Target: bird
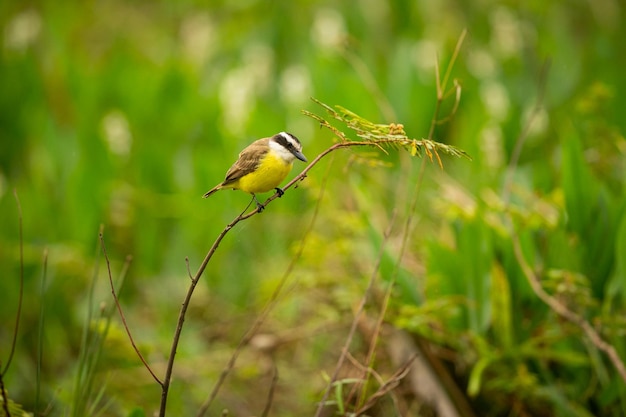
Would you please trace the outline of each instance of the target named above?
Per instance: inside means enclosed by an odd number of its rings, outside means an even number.
[[[265,206],[258,201],[255,194],[262,193],[275,189],[280,198],[285,192],[278,186],[291,171],[295,158],[307,163],[307,159],[302,152],[302,145],[296,136],[283,131],[272,136],[256,140],[241,151],[237,160],[227,172],[224,180],[203,195],[203,198],[207,198],[216,192],[223,189],[231,189],[240,190],[251,194],[260,212]]]

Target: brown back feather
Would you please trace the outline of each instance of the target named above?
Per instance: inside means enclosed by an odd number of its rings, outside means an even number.
[[[241,152],[238,159],[231,167],[228,171],[222,185],[227,185],[254,171],[258,166],[262,158],[269,149],[269,138],[263,138],[252,143]]]

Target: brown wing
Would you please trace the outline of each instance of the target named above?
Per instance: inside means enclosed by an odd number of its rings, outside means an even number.
[[[269,149],[269,138],[263,138],[252,143],[241,152],[238,159],[228,171],[222,185],[227,185],[252,172],[257,168],[262,158]]]

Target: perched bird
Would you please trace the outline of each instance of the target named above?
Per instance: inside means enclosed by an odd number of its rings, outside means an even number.
[[[220,189],[237,189],[251,194],[261,212],[264,207],[256,198],[255,193],[263,193],[274,189],[278,192],[279,196],[283,196],[283,190],[278,187],[291,170],[295,159],[308,162],[302,151],[302,145],[294,135],[285,132],[281,132],[271,137],[257,140],[245,148],[239,155],[238,159],[227,172],[224,181],[220,183],[203,195],[205,199]]]

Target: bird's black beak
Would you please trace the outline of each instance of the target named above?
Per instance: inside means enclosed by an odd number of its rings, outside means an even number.
[[[299,151],[294,150],[293,152],[292,150],[293,155],[300,160],[304,162],[307,162],[307,159],[303,153]]]

